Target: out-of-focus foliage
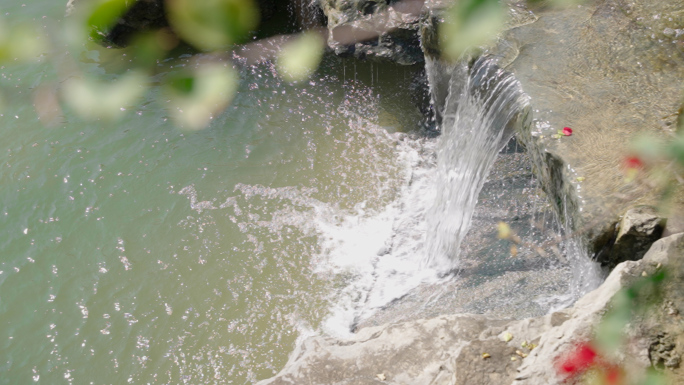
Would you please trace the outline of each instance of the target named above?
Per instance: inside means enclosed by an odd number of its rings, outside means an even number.
[[[684,102],[680,111],[677,131],[670,137],[665,139],[647,135],[638,136],[631,141],[631,153],[626,155],[627,180],[645,183],[660,193],[659,210],[666,215],[671,214],[673,202],[677,194],[684,186],[684,120],[682,116]]]
[[[624,342],[624,330],[635,314],[641,312],[642,314],[650,309],[660,296],[660,292],[662,284],[666,277],[666,271],[660,270],[653,275],[641,278],[633,284],[617,293],[611,301],[611,306],[610,311],[606,314],[596,330],[595,342],[600,351],[605,354],[615,354]]]
[[[448,59],[457,60],[469,48],[484,45],[496,37],[505,24],[507,16],[506,9],[498,0],[464,0],[455,3],[449,10],[444,24],[439,27],[440,41],[443,53]]]
[[[147,76],[139,71],[130,71],[114,81],[105,81],[91,77],[75,77],[67,80],[62,89],[63,100],[67,103],[81,116],[88,119],[96,119],[100,118],[113,119],[117,117],[130,106],[135,104],[137,100],[146,90]]]
[[[508,21],[508,10],[505,2],[498,0],[462,0],[454,2],[448,11],[443,24],[439,25],[439,36],[441,49],[445,58],[451,60],[457,60],[470,49],[485,46],[494,41],[498,34],[502,32]],[[560,7],[566,7],[583,3],[587,0],[527,0],[529,4],[539,3],[545,6]]]
[[[556,363],[556,371],[566,382],[576,384],[617,385],[667,385],[666,377],[654,369],[648,370],[642,378],[630,378],[626,375],[628,371],[616,363],[619,352],[629,341],[625,334],[625,330],[635,315],[647,313],[660,299],[660,291],[666,276],[665,271],[659,270],[650,276],[642,277],[631,285],[618,292],[611,301],[610,310],[606,313],[596,329],[592,340],[580,342],[560,355]]]
[[[216,114],[220,112],[228,106],[232,100],[239,84],[239,79],[235,70],[230,66],[218,62],[196,66],[194,70],[181,73],[172,77],[165,87],[165,94],[168,95],[172,117],[184,128],[190,130],[198,130],[207,126]]]
[[[141,33],[134,37],[131,43],[131,48],[134,53],[133,65],[139,67],[148,68],[155,65],[157,61],[163,58],[169,51],[179,45],[179,38],[168,29],[166,28],[155,31]]]
[[[61,114],[62,107],[66,106],[85,119],[117,119],[149,91],[150,83],[161,84],[159,104],[168,109],[171,117],[182,129],[197,130],[208,126],[214,117],[226,108],[234,98],[239,84],[239,76],[232,63],[226,58],[235,45],[245,42],[255,32],[259,22],[259,10],[254,0],[165,0],[164,4],[170,27],[141,32],[127,40],[129,46],[121,53],[118,61],[125,64],[117,69],[122,75],[100,75],[79,70],[83,66],[60,52],[53,52],[49,58],[62,78],[57,82],[35,87],[33,101],[39,118],[48,124]],[[65,42],[76,55],[88,55],[103,56],[100,48],[93,48],[93,42],[107,45],[113,32],[130,11],[134,10],[136,2],[132,0],[80,0],[60,30],[50,23],[55,36],[41,36],[35,23],[16,24],[11,27],[0,24],[0,65],[4,63],[34,60],[47,51],[46,41]],[[277,52],[266,57],[277,62],[278,70],[287,81],[304,80],[313,73],[321,59],[325,42],[318,33],[306,32],[283,39],[287,42]],[[158,63],[179,45],[180,39],[211,57],[224,58],[220,60],[194,61],[180,72],[158,73]]]
[[[47,48],[42,40],[38,40],[38,35],[35,26],[29,23],[23,23],[10,27],[3,24],[0,19],[0,62],[7,61],[26,61],[31,60],[46,52]]]
[[[243,40],[249,32],[255,29],[259,21],[259,13],[252,0],[167,0],[166,2],[170,23],[183,39],[201,50],[210,51],[220,49]]]
[[[135,2],[127,0],[100,0],[90,4],[85,21],[85,25],[89,32],[89,36],[95,40],[103,40],[108,32]]]
[[[303,80],[309,77],[316,69],[322,57],[324,49],[325,42],[321,36],[315,32],[305,32],[298,37],[290,41],[284,46],[277,59],[277,68],[281,76],[288,81],[293,82]]]

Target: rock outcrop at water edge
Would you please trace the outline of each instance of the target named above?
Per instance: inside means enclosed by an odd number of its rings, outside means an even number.
[[[606,266],[613,266],[617,262],[611,246],[616,243],[618,221],[631,209],[639,205],[660,205],[662,192],[648,170],[642,170],[634,181],[626,175],[624,163],[633,150],[630,145],[644,135],[667,141],[675,135],[677,117],[681,110],[684,70],[684,33],[673,35],[667,31],[684,30],[684,3],[653,0],[601,0],[567,8],[531,7],[535,21],[506,31],[497,46],[489,53],[501,57],[501,65],[516,76],[530,100],[532,112],[528,129],[518,135],[531,154],[541,183],[563,217],[585,240],[590,253]],[[684,191],[675,189],[670,195],[673,211],[660,215],[672,216],[684,206]],[[557,134],[567,126],[573,130],[571,137]]]
[[[423,62],[423,54],[421,50],[419,37],[420,15],[423,5],[423,0],[406,0],[398,2],[390,2],[383,0],[319,0],[319,5],[326,16],[329,33],[328,45],[340,56],[354,57],[365,60],[388,61],[406,65],[410,65]]]
[[[597,327],[611,307],[616,294],[640,279],[665,271],[667,275],[662,288],[662,294],[647,312],[636,312],[625,332],[625,344],[618,357],[606,357],[624,369],[630,378],[642,376],[647,368],[654,367],[670,378],[673,384],[684,384],[684,372],[679,362],[684,354],[684,294],[681,290],[684,284],[684,232],[656,241],[642,260],[624,262],[617,266],[601,286],[578,301],[573,307],[540,317],[515,321],[497,320],[470,314],[452,315],[404,323],[365,328],[348,340],[317,336],[306,339],[292,355],[286,367],[274,378],[260,382],[261,385],[304,384],[329,384],[464,385],[533,385],[566,383],[558,368],[558,360],[573,349],[575,345],[595,338]]]
[[[485,54],[498,58],[500,67],[513,73],[530,99],[530,114],[525,128],[518,133],[518,138],[531,154],[539,181],[567,225],[582,237],[591,256],[609,268],[621,261],[618,236],[620,219],[632,208],[642,205],[658,206],[664,193],[656,181],[658,171],[641,170],[636,179],[627,177],[624,162],[633,152],[631,144],[645,136],[665,141],[673,139],[681,112],[684,70],[684,3],[653,0],[597,0],[570,7],[552,7],[542,2],[529,8],[520,2],[509,2],[511,21],[494,45],[485,49]],[[437,37],[438,26],[452,0],[427,0],[423,10],[421,40],[429,65],[442,75],[448,76],[449,64],[442,59]],[[676,187],[668,193],[672,211],[658,214],[660,220],[684,212],[684,190]],[[437,109],[448,94],[443,81],[432,81],[433,98]],[[571,136],[562,133],[565,127],[572,129]],[[432,79],[441,77],[429,74]]]

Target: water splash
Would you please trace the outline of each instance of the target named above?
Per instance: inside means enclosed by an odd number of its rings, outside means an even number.
[[[459,246],[468,230],[480,190],[499,151],[513,135],[516,122],[528,103],[528,99],[522,91],[520,84],[511,74],[498,67],[492,58],[479,58],[471,66],[464,62],[457,64],[450,72],[447,97],[442,109],[437,105],[441,121],[442,134],[437,154],[438,161],[434,203],[427,213],[429,231],[426,235],[426,253],[424,261],[425,265],[456,268]]]

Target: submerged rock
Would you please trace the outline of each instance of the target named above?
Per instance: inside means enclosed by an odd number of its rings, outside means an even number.
[[[405,65],[409,65],[423,62],[423,54],[421,50],[418,33],[420,16],[423,4],[423,0],[407,0],[400,2],[391,2],[384,0],[319,0],[319,4],[327,18],[329,34],[328,45],[339,55],[371,60],[390,61]]]
[[[661,288],[661,296],[646,298],[654,301],[649,311],[637,312],[626,330],[627,345],[619,356],[610,357],[611,361],[621,366],[631,378],[639,378],[649,366],[659,368],[673,380],[672,384],[684,384],[684,371],[679,366],[680,357],[684,354],[684,324],[680,315],[684,308],[684,294],[680,289],[684,283],[684,233],[658,240],[641,261],[628,261],[619,265],[601,286],[578,301],[573,307],[544,316],[517,321],[498,320],[471,314],[452,315],[364,329],[347,341],[321,336],[310,337],[292,354],[287,365],[277,376],[259,383],[265,385],[313,383],[318,384],[378,384],[377,373],[383,373],[383,383],[410,385],[439,384],[504,385],[561,384],[567,382],[558,370],[558,359],[569,352],[576,344],[591,340],[595,335],[597,326],[612,305],[611,301],[619,291],[634,284],[641,277],[655,274],[663,269],[668,275]]]

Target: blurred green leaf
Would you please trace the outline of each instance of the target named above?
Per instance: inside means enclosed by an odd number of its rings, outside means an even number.
[[[72,78],[66,81],[62,89],[62,96],[66,103],[74,109],[77,114],[86,119],[94,120],[99,118],[112,119],[119,117],[128,106],[133,105],[136,101],[147,89],[147,76],[140,71],[131,71],[121,76],[115,81],[105,81],[89,78]]]
[[[646,377],[642,380],[638,382],[638,385],[666,385],[669,383],[666,378],[664,374],[660,373],[653,369],[649,369],[646,374]]]
[[[595,340],[597,347],[605,353],[614,353],[619,348],[623,341],[623,333],[624,329],[631,319],[634,313],[645,311],[659,299],[662,282],[666,279],[666,274],[664,270],[658,270],[654,274],[639,279],[629,286],[619,291],[611,300],[611,308],[606,314],[596,330]]]
[[[630,146],[631,151],[638,155],[643,161],[649,162],[653,162],[662,157],[664,148],[664,144],[662,140],[651,135],[645,134],[637,136],[631,141]]]
[[[90,37],[96,40],[102,40],[110,30],[114,27],[117,22],[135,2],[131,0],[99,0],[93,4],[86,19],[86,28],[88,29]]]
[[[315,71],[319,64],[324,51],[325,42],[321,36],[317,32],[310,31],[302,34],[289,42],[284,46],[277,59],[277,68],[280,75],[286,80],[292,82],[300,81],[306,79]]]
[[[248,33],[257,27],[259,19],[259,14],[253,0],[168,0],[166,4],[170,22],[174,29],[183,39],[197,48],[209,51],[223,48],[231,44],[239,42],[246,37]]]
[[[192,76],[188,75],[189,76],[178,76],[173,78],[169,83],[170,87],[179,94],[187,96],[191,94],[196,79]]]
[[[154,66],[158,60],[163,58],[167,53],[178,45],[178,38],[167,28],[163,28],[157,31],[141,33],[135,36],[129,47],[134,53],[134,60],[133,64],[140,67],[147,67]]]
[[[602,321],[597,327],[595,341],[598,348],[603,352],[612,353],[616,351],[620,346],[623,340],[622,335],[624,328],[630,320],[632,315],[632,300],[627,290],[620,290],[613,298],[611,303],[612,307],[608,313],[604,317]]]
[[[680,164],[680,166],[684,167],[684,131],[680,130],[676,136],[673,141],[668,144],[667,151],[668,156],[669,156]]]
[[[191,130],[199,130],[207,127],[215,115],[223,111],[231,102],[237,90],[239,79],[236,71],[231,67],[219,62],[200,65],[193,71],[179,74],[169,79],[165,87],[171,106],[171,114],[174,120],[183,128]]]
[[[0,21],[0,61],[5,61],[14,60],[25,61],[35,59],[39,56],[47,51],[46,45],[37,32],[36,26],[29,23],[22,23],[9,27],[4,26]]]
[[[508,13],[498,0],[464,0],[456,3],[449,11],[444,23],[439,26],[440,42],[444,55],[451,60],[456,60],[468,49],[486,44],[494,38],[504,27]]]

